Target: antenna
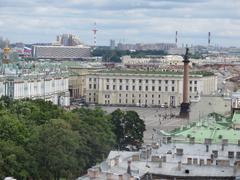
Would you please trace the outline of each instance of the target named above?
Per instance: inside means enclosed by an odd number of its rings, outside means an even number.
[[[94,24],[94,27],[92,31],[93,31],[94,39],[94,49],[96,46],[96,39],[97,39],[96,35],[98,30],[97,31],[96,25],[96,21]]]

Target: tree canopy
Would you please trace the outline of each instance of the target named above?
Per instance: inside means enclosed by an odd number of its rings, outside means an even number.
[[[49,102],[42,100],[12,100],[6,97],[1,97],[0,102],[0,179],[9,176],[19,179],[43,179],[45,180],[74,179],[86,171],[86,169],[97,163],[102,161],[108,154],[115,144],[116,137],[112,129],[112,125],[110,121],[111,116],[100,109],[91,110],[82,108],[71,111],[67,111]]]
[[[126,149],[127,146],[134,146],[138,148],[142,145],[143,141],[144,131],[146,130],[145,128],[145,124],[144,122],[135,111],[127,111],[125,112],[118,109],[111,113],[112,116],[111,119],[113,131],[116,135],[117,143],[118,146],[119,144],[120,149]]]

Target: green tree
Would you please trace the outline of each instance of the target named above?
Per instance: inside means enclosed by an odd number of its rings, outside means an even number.
[[[145,130],[145,126],[144,122],[135,111],[128,111],[124,112],[119,109],[118,109],[111,113],[111,122],[113,126],[113,132],[116,134],[117,138],[117,142],[120,148],[120,149],[124,149],[129,145],[135,146],[138,148],[140,147],[143,142],[143,134]]]
[[[53,119],[47,123],[36,128],[36,133],[32,137],[30,141],[29,146],[31,154],[35,155],[36,160],[38,163],[38,167],[40,174],[39,174],[42,179],[50,180],[51,179],[58,180],[63,177],[68,178],[72,178],[77,169],[76,155],[76,151],[79,146],[78,141],[79,143],[79,137],[77,133],[71,130],[71,126],[66,122],[60,119]]]

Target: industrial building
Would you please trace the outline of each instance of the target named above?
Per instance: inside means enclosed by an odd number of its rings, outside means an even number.
[[[163,105],[172,106],[179,106],[182,101],[183,91],[183,72],[158,71],[136,70],[104,70],[106,71],[93,72],[86,75],[86,102],[90,103],[106,105],[123,105],[146,106],[159,106]],[[196,100],[199,96],[204,95],[209,95],[213,93],[217,90],[217,78],[213,73],[191,73],[189,80],[189,92],[190,100]]]
[[[42,59],[55,59],[59,60],[64,59],[80,59],[88,57],[90,57],[90,54],[91,48],[87,46],[82,45],[76,46],[44,46],[34,45],[32,49],[32,54],[33,58]]]

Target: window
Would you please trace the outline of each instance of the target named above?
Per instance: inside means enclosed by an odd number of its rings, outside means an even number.
[[[139,94],[139,98],[141,98],[141,94]]]
[[[141,100],[139,98],[139,104],[141,104]]]
[[[122,83],[122,79],[119,79],[119,82]]]
[[[96,98],[94,98],[93,101],[96,102]]]
[[[147,87],[146,85],[145,90],[148,91],[148,86]]]
[[[135,102],[134,98],[133,100],[132,98],[132,104],[136,103]]]
[[[126,94],[126,97],[128,97],[128,94]]]
[[[132,86],[132,90],[134,91],[135,90],[135,86]]]
[[[121,99],[119,99],[119,103],[121,104]]]
[[[109,79],[107,79],[107,82],[109,82]]]
[[[119,89],[120,90],[122,90],[122,86],[120,84]]]
[[[126,99],[126,105],[128,103],[128,99]]]
[[[158,84],[161,84],[161,80],[157,81],[160,83]]]
[[[155,91],[155,87],[153,85],[152,87],[152,91]]]
[[[197,84],[197,81],[194,81],[194,84]]]
[[[139,91],[143,90],[142,89],[141,85],[140,87],[139,85]]]
[[[116,79],[113,79],[113,82],[116,82]]]
[[[96,89],[96,84],[94,84],[94,89]]]
[[[159,86],[159,91],[161,91],[161,86]]]
[[[91,98],[89,98],[89,102],[91,102]]]
[[[89,78],[90,83],[92,80],[92,78]]]
[[[165,84],[168,84],[168,80],[165,80]]]
[[[96,78],[94,78],[94,82],[96,82]]]
[[[142,83],[142,81],[143,80],[139,79],[139,83]]]
[[[144,81],[147,83],[148,83],[148,80]]]
[[[158,104],[161,104],[161,101],[159,99]]]
[[[160,98],[162,96],[159,95],[158,97]]]
[[[126,79],[127,84],[129,81],[129,79]]]
[[[190,87],[190,91],[192,92],[192,87]]]
[[[154,104],[154,100],[152,100],[152,104]]]
[[[119,97],[121,97],[121,94],[119,94]]]
[[[115,84],[114,86],[113,84],[113,90],[117,89],[116,88]]]
[[[153,85],[155,82],[155,80],[152,80]]]
[[[152,94],[152,98],[154,98],[154,94]]]
[[[128,90],[128,84],[126,87],[126,90]]]
[[[192,81],[190,81],[190,84],[192,84]]]
[[[109,85],[106,85],[106,89],[109,90]]]
[[[134,94],[132,94],[133,99],[134,98]]]
[[[91,93],[89,93],[89,96],[91,96]]]
[[[165,89],[166,93],[168,91],[168,87],[166,85]]]
[[[176,81],[172,80],[172,84],[175,84],[175,82]]]
[[[89,84],[89,89],[92,89],[92,84]]]
[[[148,97],[146,93],[145,95],[146,99]]]
[[[176,91],[175,90],[174,86],[173,88],[172,86],[172,92]]]
[[[132,82],[135,83],[135,79],[133,79]]]
[[[194,87],[194,91],[197,92],[197,87]]]

